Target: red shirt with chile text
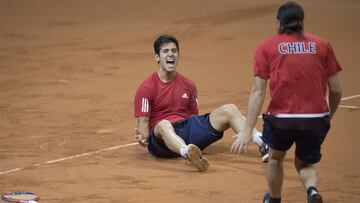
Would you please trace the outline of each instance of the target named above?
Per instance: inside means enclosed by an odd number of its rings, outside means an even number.
[[[271,100],[267,111],[271,114],[305,114],[324,113],[329,112],[326,97],[328,78],[337,74],[342,69],[336,59],[331,45],[326,41],[314,35],[305,32],[302,37],[295,34],[279,34],[271,37],[262,43],[257,49],[255,53],[253,70],[255,75],[265,80],[270,80],[270,88]]]

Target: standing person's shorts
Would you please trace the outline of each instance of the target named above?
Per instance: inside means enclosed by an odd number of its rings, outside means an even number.
[[[204,115],[196,116],[191,116],[190,118],[179,121],[173,124],[174,129],[176,134],[184,140],[186,144],[193,144],[197,146],[200,150],[204,150],[207,146],[217,141],[223,137],[223,132],[219,132],[213,128],[210,122],[209,117],[209,113]],[[154,133],[154,129],[149,132],[149,141],[148,150],[155,156],[168,158],[177,157],[181,156],[178,154],[173,152],[169,149],[167,147],[162,139],[156,137]]]
[[[287,151],[292,145],[295,141],[296,147],[295,154],[299,159],[308,164],[313,164],[319,162],[321,159],[321,145],[326,137],[327,133],[330,128],[330,117],[328,116],[312,118],[278,118],[274,116],[264,114],[263,117],[264,123],[262,140],[272,148],[281,151]]]

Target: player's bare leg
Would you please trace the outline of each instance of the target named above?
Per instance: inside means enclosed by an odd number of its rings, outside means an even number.
[[[182,147],[186,147],[186,144],[183,139],[176,134],[172,125],[169,121],[165,120],[162,120],[156,125],[154,130],[155,134],[155,136],[163,140],[168,148],[172,151],[178,154],[180,154],[180,150]]]
[[[156,125],[154,130],[155,134],[155,136],[163,140],[166,146],[172,151],[184,157],[185,158],[194,166],[200,171],[206,171],[209,165],[209,164],[208,160],[204,157],[202,157],[202,153],[200,149],[196,146],[192,144],[186,145],[186,144],[183,139],[176,134],[172,125],[169,121],[165,120],[162,120]]]
[[[316,187],[316,185],[318,178],[318,174],[315,168],[312,164],[307,164],[302,161],[296,156],[295,157],[295,166],[299,174],[299,177],[305,188],[306,189],[307,189],[312,186]]]
[[[267,177],[268,187],[269,193],[272,198],[280,198],[281,196],[281,192],[283,180],[283,161],[286,154],[286,152],[277,150],[270,148],[269,153],[269,157],[267,169]]]
[[[322,198],[316,187],[316,186],[318,179],[318,173],[314,166],[314,165],[305,163],[296,156],[295,157],[295,166],[299,174],[299,177],[307,192],[308,198],[308,202],[320,203],[322,202]]]
[[[221,132],[231,127],[236,134],[242,131],[244,127],[246,119],[245,117],[234,104],[226,104],[214,110],[210,113],[210,121],[212,126],[217,130]],[[261,148],[264,144],[261,138],[261,133],[256,129],[254,129],[253,132],[252,142],[256,144]]]

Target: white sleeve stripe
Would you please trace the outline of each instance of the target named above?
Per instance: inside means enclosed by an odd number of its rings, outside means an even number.
[[[144,112],[145,104],[145,98],[142,98],[142,108],[141,112]]]
[[[144,112],[144,98],[142,98],[141,112]]]
[[[148,112],[147,107],[147,103],[148,103],[146,98],[144,98],[144,112]]]
[[[149,110],[149,103],[148,99],[144,98],[142,98],[142,107],[141,112],[148,112]]]

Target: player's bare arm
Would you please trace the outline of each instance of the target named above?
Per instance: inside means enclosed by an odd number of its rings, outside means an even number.
[[[138,124],[136,128],[135,129],[135,137],[139,143],[141,145],[146,147],[149,143],[148,144],[149,128],[149,117],[138,117]]]
[[[256,123],[258,115],[259,115],[266,95],[266,90],[267,80],[264,80],[259,77],[255,77],[255,82],[250,94],[248,108],[248,114],[244,127],[243,131],[239,133],[235,136],[235,140],[233,144],[232,143],[231,151],[236,154],[240,154],[242,151],[246,152],[247,148],[247,144],[250,140],[252,136],[252,133]]]
[[[330,118],[332,118],[332,117],[336,111],[341,100],[342,94],[341,86],[339,81],[337,75],[333,76],[328,78],[329,94],[329,100],[330,114]]]

